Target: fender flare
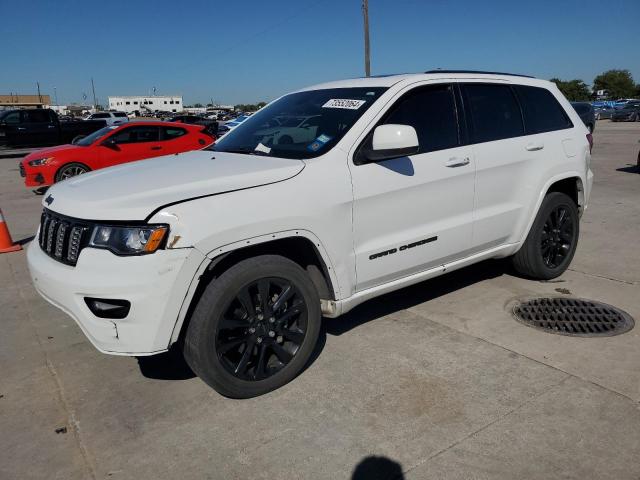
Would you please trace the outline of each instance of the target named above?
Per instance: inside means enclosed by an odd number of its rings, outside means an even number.
[[[340,287],[333,262],[320,239],[313,233],[305,229],[295,229],[275,232],[247,238],[232,243],[219,246],[207,253],[203,252],[205,258],[196,270],[185,295],[178,313],[169,342],[169,346],[178,341],[186,316],[189,310],[201,277],[210,266],[218,259],[242,248],[266,243],[287,238],[301,237],[310,241],[318,253],[325,267],[330,280],[335,298],[340,298]]]
[[[550,187],[556,182],[570,178],[577,178],[579,182],[578,195],[578,202],[580,208],[580,200],[584,205],[584,190],[586,182],[584,176],[580,172],[574,171],[567,171],[556,175],[547,180],[540,191],[535,207],[533,216],[531,215],[524,233],[519,242],[521,244],[526,240],[540,209],[542,203]]]

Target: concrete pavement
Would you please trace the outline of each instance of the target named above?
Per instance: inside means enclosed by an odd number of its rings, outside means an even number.
[[[507,310],[513,298],[525,295],[569,294],[617,305],[640,321],[640,172],[633,167],[639,146],[640,123],[613,124],[605,120],[597,125],[593,161],[596,180],[590,208],[584,216],[579,248],[570,270],[553,282],[534,282],[514,277],[504,261],[489,261],[367,302],[343,318],[325,321],[325,330],[317,358],[301,376],[280,390],[259,398],[241,401],[224,399],[194,376],[177,356],[170,354],[142,359],[105,356],[95,351],[72,320],[37,296],[29,281],[24,252],[0,255],[0,433],[0,479],[205,479],[262,478],[365,479],[373,478],[530,479],[640,479],[640,327],[623,335],[604,338],[576,338],[541,333],[514,321]],[[38,224],[41,198],[22,187],[15,159],[0,159],[0,204],[15,239],[29,239]]]

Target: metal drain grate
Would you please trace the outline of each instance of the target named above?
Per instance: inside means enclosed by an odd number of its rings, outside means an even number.
[[[566,335],[590,337],[595,336],[611,336],[624,333],[632,329],[635,323],[632,317],[624,311],[603,303],[592,301],[564,297],[566,298],[535,298],[516,304],[513,308],[513,313],[517,320],[529,326],[549,332]]]

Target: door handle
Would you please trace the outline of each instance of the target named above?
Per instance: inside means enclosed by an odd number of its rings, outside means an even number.
[[[26,130],[26,127],[17,127],[17,130],[23,131]]]
[[[538,151],[543,149],[544,148],[544,144],[540,143],[536,143],[532,142],[532,143],[527,144],[525,148],[528,151]]]
[[[459,158],[461,157],[451,157],[445,164],[446,167],[457,167],[466,165],[470,163],[470,161],[469,157]]]
[[[150,148],[152,149],[150,150],[160,150],[163,148],[159,146],[155,146]]]
[[[50,128],[55,128],[55,125],[48,125],[47,129],[48,128],[49,128],[52,129]]]

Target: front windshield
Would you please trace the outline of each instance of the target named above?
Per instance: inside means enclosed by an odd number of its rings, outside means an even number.
[[[110,132],[117,128],[117,126],[110,126],[108,127],[104,127],[96,131],[91,134],[84,137],[76,142],[75,145],[82,146],[89,146],[93,144],[97,140],[103,137]]]
[[[387,89],[382,87],[372,88],[342,88],[306,91],[290,94],[265,107],[247,119],[213,145],[210,150],[223,152],[252,154],[297,159],[312,158],[328,152],[346,133],[362,115],[382,94]]]

